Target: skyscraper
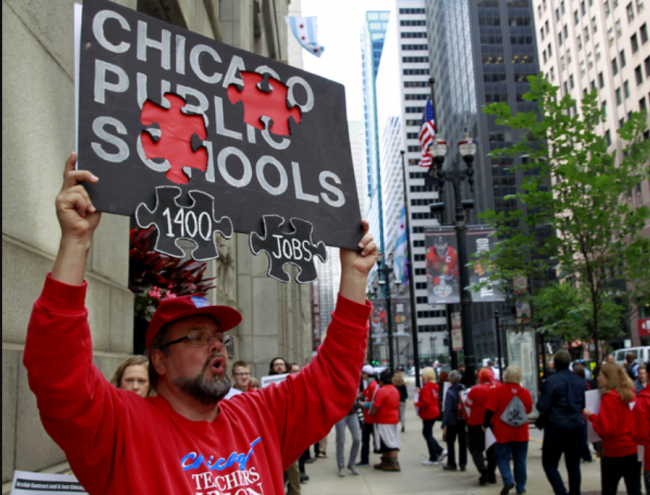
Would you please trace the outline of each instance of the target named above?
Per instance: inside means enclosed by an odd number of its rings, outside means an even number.
[[[529,89],[528,76],[539,74],[539,68],[531,0],[426,0],[430,63],[435,85],[436,106],[435,111],[437,132],[449,145],[445,168],[454,162],[462,162],[456,145],[462,138],[466,128],[479,143],[474,163],[475,173],[474,193],[470,195],[467,183],[462,186],[463,199],[474,198],[475,205],[469,216],[469,224],[481,223],[476,216],[490,207],[498,212],[517,209],[516,200],[506,199],[515,193],[523,178],[521,171],[511,172],[512,167],[520,163],[520,158],[497,158],[488,156],[492,150],[510,146],[520,138],[510,130],[496,125],[494,117],[482,113],[482,107],[493,102],[507,102],[513,111],[528,112],[536,108],[536,104],[524,101],[522,97]],[[477,357],[496,356],[493,324],[494,304],[473,304],[473,327]],[[449,222],[453,214],[453,192],[448,184],[444,189],[445,217]]]
[[[597,126],[596,132],[605,137],[609,144],[609,152],[616,150],[618,161],[623,157],[623,144],[616,131],[629,117],[630,112],[647,110],[650,105],[650,45],[649,32],[650,18],[642,0],[628,1],[608,0],[599,2],[583,1],[533,0],[533,4],[537,27],[536,31],[541,68],[551,83],[561,88],[560,96],[570,95],[579,102],[587,92],[598,87],[598,104],[606,113],[604,121]],[[650,321],[650,297],[631,310],[630,321],[630,335],[634,345],[650,342],[650,334],[639,322]],[[632,208],[650,205],[650,182],[644,181],[628,194],[627,200]],[[647,222],[642,234],[650,238],[650,222]],[[579,111],[578,104],[573,111]]]
[[[425,185],[424,178],[427,170],[418,166],[421,153],[418,138],[424,108],[430,93],[428,80],[430,75],[425,8],[425,0],[396,0],[394,5],[385,35],[384,46],[376,81],[380,172],[385,249],[387,255],[394,251],[398,232],[401,211],[404,206],[404,179],[402,151],[404,151],[408,171],[407,198],[409,206],[413,258],[416,293],[417,331],[424,334],[421,338],[420,353],[425,359],[446,352],[444,335],[431,335],[430,332],[444,331],[446,327],[444,306],[429,306],[427,299],[424,236],[425,227],[438,222],[430,219],[429,204],[438,196],[430,186]],[[408,297],[406,287],[401,290],[404,298]],[[434,342],[439,350],[432,349]]]
[[[390,11],[367,11],[366,20],[361,36],[362,54],[362,68],[364,111],[365,153],[367,168],[367,182],[368,188],[366,217],[370,224],[371,232],[375,238],[380,251],[384,252],[384,235],[383,226],[382,199],[379,165],[378,132],[376,110],[376,90],[375,83],[383,48],[385,33],[387,28]]]

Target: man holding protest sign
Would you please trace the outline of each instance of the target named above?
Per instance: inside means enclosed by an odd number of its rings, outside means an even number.
[[[342,273],[339,298],[326,339],[312,363],[283,382],[253,394],[240,394],[227,401],[220,401],[230,388],[224,332],[239,324],[242,315],[230,308],[211,305],[201,296],[183,296],[160,304],[146,335],[151,364],[150,378],[159,395],[145,399],[111,386],[94,365],[87,311],[84,307],[86,287],[84,275],[92,238],[100,219],[82,183],[96,183],[100,180],[88,171],[75,170],[76,154],[72,154],[66,163],[63,187],[55,202],[62,235],[58,256],[32,312],[25,348],[24,361],[45,429],[65,452],[73,470],[88,493],[116,493],[223,494],[245,489],[247,493],[282,493],[282,472],[348,412],[354,401],[365,353],[370,305],[365,299],[367,276],[376,261],[376,248],[366,222],[361,222],[365,233],[359,244],[360,251],[341,249]],[[301,428],[299,418],[311,417],[307,428]]]

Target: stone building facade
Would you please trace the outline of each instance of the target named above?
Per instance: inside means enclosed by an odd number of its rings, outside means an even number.
[[[53,201],[61,186],[63,162],[75,145],[73,25],[73,0],[2,0],[3,120],[2,185],[2,482],[10,481],[15,469],[32,471],[65,469],[65,454],[51,441],[41,424],[34,396],[29,389],[22,357],[31,307],[41,290],[45,275],[51,269],[60,238]],[[294,284],[282,284],[267,277],[267,257],[254,257],[250,251],[247,236],[238,234],[229,241],[219,239],[220,260],[209,265],[208,276],[215,276],[217,288],[208,295],[212,302],[237,307],[244,315],[243,323],[232,331],[236,341],[231,359],[244,359],[251,363],[254,376],[265,376],[271,358],[278,356],[303,364],[312,356],[310,287]],[[284,15],[300,15],[300,0],[201,0],[117,0],[121,4],[226,43],[301,67],[301,47],[287,33]],[[95,363],[108,379],[118,364],[133,351],[133,295],[128,289],[129,257],[129,218],[105,214],[95,235],[86,275],[88,286],[87,305],[93,341]]]

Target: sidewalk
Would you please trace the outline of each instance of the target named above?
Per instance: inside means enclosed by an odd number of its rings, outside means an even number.
[[[371,466],[360,468],[361,475],[355,476],[350,473],[344,478],[339,477],[336,462],[336,437],[334,428],[328,438],[327,459],[319,459],[312,464],[306,464],[306,470],[311,480],[302,485],[302,495],[385,495],[400,494],[479,495],[483,494],[498,495],[503,485],[497,469],[497,484],[480,487],[477,482],[479,476],[469,456],[466,472],[444,472],[440,466],[425,466],[421,464],[428,456],[425,442],[421,434],[421,420],[416,416],[412,401],[408,401],[406,411],[406,430],[401,437],[401,449],[399,457],[401,472],[386,472],[375,470],[372,465],[379,462],[379,455],[371,454]],[[542,432],[532,428],[527,463],[528,479],[526,489],[530,495],[552,495],[553,492],[545,476],[541,463],[541,446]],[[594,456],[594,462],[581,464],[582,470],[582,491],[583,495],[600,493],[600,463]],[[443,447],[441,424],[436,422],[433,434]],[[346,440],[346,465],[351,439],[348,430]],[[560,468],[565,483],[567,479],[562,459]],[[624,485],[620,484],[619,490],[624,490]],[[511,495],[516,493],[513,488]]]

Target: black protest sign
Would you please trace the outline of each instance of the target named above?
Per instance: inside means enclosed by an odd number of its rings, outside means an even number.
[[[343,86],[295,68],[181,29],[105,0],[85,0],[83,10],[79,96],[79,168],[89,170],[101,179],[98,184],[86,186],[95,207],[100,211],[133,216],[141,203],[155,216],[160,235],[174,235],[172,246],[181,233],[198,244],[208,228],[227,233],[226,227],[217,225],[217,219],[230,220],[233,231],[244,233],[258,232],[263,239],[269,236],[262,218],[275,215],[283,218],[284,235],[296,234],[292,217],[314,225],[307,240],[312,247],[321,241],[328,245],[356,249],[362,233],[347,126]],[[197,198],[212,208],[200,226]],[[163,213],[168,207],[178,212],[188,210],[169,224]],[[156,194],[157,187],[175,187],[180,195]],[[168,203],[160,204],[161,197],[170,198]],[[289,262],[297,261],[295,249]],[[206,194],[190,196],[190,191]]]

